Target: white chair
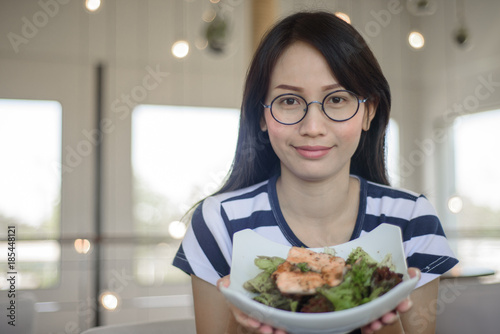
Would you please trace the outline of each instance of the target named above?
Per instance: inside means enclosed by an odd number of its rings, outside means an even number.
[[[80,334],[196,334],[195,324],[194,319],[180,319],[178,320],[159,321],[114,325],[102,326],[89,329]]]

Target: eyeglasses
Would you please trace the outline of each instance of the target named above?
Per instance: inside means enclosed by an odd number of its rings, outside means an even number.
[[[329,119],[338,122],[346,121],[355,116],[359,109],[359,104],[367,101],[367,99],[360,99],[357,95],[350,91],[346,90],[339,90],[330,93],[325,96],[322,102],[316,101],[307,102],[304,98],[296,94],[282,94],[274,98],[270,105],[261,104],[266,108],[269,108],[272,116],[278,122],[285,125],[291,125],[296,124],[303,120],[307,114],[308,108],[311,104],[316,103],[320,104],[322,110]]]

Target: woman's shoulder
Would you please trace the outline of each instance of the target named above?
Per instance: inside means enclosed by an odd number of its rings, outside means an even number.
[[[269,180],[266,180],[259,183],[246,187],[239,189],[229,191],[212,195],[208,197],[201,201],[197,209],[200,210],[203,208],[213,208],[223,206],[230,206],[234,203],[250,203],[259,200],[262,196],[267,197],[268,193],[268,188]]]
[[[409,220],[417,216],[436,216],[435,208],[425,195],[407,189],[385,185],[361,179],[362,186],[361,187],[362,195],[366,204],[367,213],[378,215],[395,217],[400,218],[405,220]]]
[[[269,183],[269,180],[266,180],[259,183],[246,187],[239,189],[229,191],[210,196],[209,198],[221,202],[225,202],[229,201],[255,197],[256,196],[264,192],[267,192],[267,187]]]
[[[213,195],[206,198],[198,204],[192,215],[191,222],[193,226],[207,226],[220,228],[224,226],[227,228],[232,225],[232,221],[238,221],[240,227],[250,222],[255,213],[263,220],[268,221],[267,217],[273,217],[271,213],[272,211],[269,196],[269,182],[265,181],[254,185],[240,189]],[[257,226],[265,223],[263,222],[256,222]]]
[[[382,184],[370,181],[364,180],[366,184],[366,188],[367,196],[374,198],[378,198],[387,197],[395,199],[404,199],[409,200],[416,201],[420,198],[425,198],[425,195],[418,193],[408,189],[387,185]]]

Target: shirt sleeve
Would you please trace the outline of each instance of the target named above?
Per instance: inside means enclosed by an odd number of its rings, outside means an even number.
[[[416,267],[421,270],[422,276],[416,287],[422,286],[443,274],[459,263],[450,247],[441,224],[436,214],[435,210],[426,197],[422,195],[417,198],[411,218],[407,226],[403,231],[404,247],[407,258],[407,263],[408,267]]]
[[[232,243],[222,216],[222,207],[216,198],[211,197],[204,200],[195,210],[185,236],[173,260],[173,265],[187,273],[194,275],[216,286],[217,279],[229,274],[231,261]]]

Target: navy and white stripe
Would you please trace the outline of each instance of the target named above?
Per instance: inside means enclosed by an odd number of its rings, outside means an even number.
[[[293,233],[287,224],[281,212],[276,192],[276,176],[269,180],[247,188],[207,198],[195,211],[186,235],[174,259],[173,265],[188,273],[192,274],[214,285],[219,278],[228,274],[230,270],[233,234],[244,229],[252,229],[257,233],[275,242],[289,246],[306,246]],[[401,229],[408,266],[421,268],[422,276],[418,286],[423,285],[449,270],[458,262],[449,246],[440,222],[430,202],[422,195],[377,184],[360,179],[360,199],[358,217],[351,239],[355,239],[384,223],[395,225]]]

